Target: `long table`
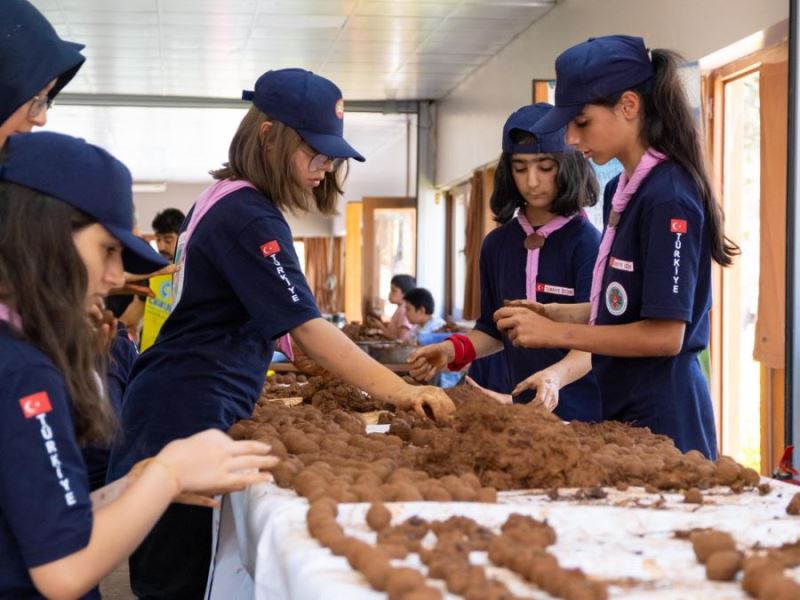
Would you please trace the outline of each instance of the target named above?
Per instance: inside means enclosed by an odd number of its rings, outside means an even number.
[[[651,494],[638,487],[622,491],[606,487],[607,498],[595,500],[578,500],[571,496],[575,490],[560,490],[561,498],[554,500],[542,491],[501,492],[497,504],[416,502],[389,504],[395,525],[414,514],[430,520],[459,515],[470,517],[487,527],[498,528],[512,512],[547,520],[559,535],[556,544],[549,549],[564,567],[579,567],[591,576],[618,582],[609,588],[610,598],[641,599],[731,600],[748,598],[738,582],[722,583],[707,581],[703,566],[697,563],[690,543],[673,535],[676,531],[710,527],[731,533],[742,548],[779,545],[800,539],[800,517],[787,516],[785,507],[799,487],[769,480],[774,490],[764,497],[753,491],[737,495],[724,488],[706,491],[702,505],[684,503],[682,494]],[[344,558],[334,556],[309,536],[306,526],[307,501],[273,484],[261,484],[227,497],[219,514],[221,520],[208,599],[307,600],[327,599],[368,600],[386,597],[370,589],[360,574],[351,569]],[[364,523],[368,503],[340,504],[338,520],[348,534],[374,544],[375,535]],[[489,566],[489,574],[504,581],[514,593],[527,598],[545,599],[549,596],[527,584],[508,570]],[[471,559],[478,564],[489,564],[484,553],[473,553]],[[420,568],[418,557],[413,554],[400,563]],[[445,589],[441,581],[431,580],[432,585]],[[793,575],[800,582],[800,568]]]

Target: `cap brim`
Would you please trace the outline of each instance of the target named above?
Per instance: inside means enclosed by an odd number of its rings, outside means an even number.
[[[551,133],[565,127],[571,121],[582,111],[584,105],[573,105],[569,106],[556,106],[534,124],[530,131],[536,135]]]
[[[302,139],[318,152],[326,155],[332,158],[351,158],[363,163],[366,159],[351,146],[341,137],[335,135],[323,134],[297,129],[297,133],[301,136]]]
[[[147,242],[136,236],[131,232],[118,227],[106,226],[107,230],[123,245],[123,252],[122,257],[125,270],[130,273],[137,274],[147,274],[157,271],[170,264],[168,260],[155,251]]]

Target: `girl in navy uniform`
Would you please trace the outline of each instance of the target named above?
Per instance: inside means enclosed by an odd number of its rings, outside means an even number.
[[[544,133],[567,125],[566,141],[601,165],[615,157],[625,166],[622,174],[606,186],[605,207],[606,226],[594,273],[590,304],[534,306],[542,315],[523,307],[505,307],[495,314],[498,326],[516,346],[533,348],[566,347],[585,352],[570,353],[582,373],[590,368],[587,352],[601,389],[604,417],[650,428],[653,432],[670,436],[682,451],[694,449],[713,459],[717,450],[713,411],[708,388],[697,355],[708,344],[711,297],[711,260],[727,267],[739,249],[724,236],[722,211],[716,202],[704,163],[698,129],[678,75],[679,58],[669,50],[647,50],[641,38],[625,36],[595,37],[564,52],[557,58],[556,108],[533,127],[535,132]]]
[[[441,389],[412,387],[364,353],[333,325],[322,319],[294,252],[292,234],[282,212],[315,209],[330,214],[341,191],[337,179],[342,158],[364,159],[342,138],[344,109],[341,92],[332,82],[299,68],[266,72],[243,97],[254,102],[231,142],[228,164],[212,174],[218,181],[200,197],[185,221],[178,243],[176,262],[184,267],[173,280],[174,306],[155,343],[136,361],[126,393],[122,419],[124,433],[111,452],[110,475],[115,476],[172,440],[211,427],[227,431],[237,420],[249,418],[262,388],[275,343],[288,332],[301,350],[326,371],[402,408],[417,410],[423,416],[426,403],[440,419],[455,408]],[[173,506],[130,560],[133,591],[141,597],[194,598],[203,596],[210,562],[212,511],[194,507]]]
[[[268,477],[257,472],[276,463],[264,444],[234,442],[218,431],[208,431],[172,444],[116,482],[90,495],[87,472],[78,446],[90,443],[108,443],[114,429],[112,413],[96,366],[95,335],[88,310],[123,279],[123,261],[130,272],[147,273],[165,263],[145,242],[131,235],[132,215],[131,175],[126,168],[107,153],[78,139],[51,133],[26,133],[10,136],[0,154],[0,382],[0,571],[0,598],[98,598],[97,583],[136,547],[168,505],[184,492],[222,489],[233,490]],[[212,500],[195,496],[192,501],[208,506]]]
[[[471,360],[503,351],[511,379],[516,388],[512,391],[514,402],[530,402],[533,395],[528,388],[536,390],[535,401],[546,405],[566,420],[596,421],[601,417],[599,393],[592,374],[579,378],[561,391],[561,402],[557,403],[557,386],[552,384],[553,375],[545,369],[555,368],[567,353],[558,349],[531,350],[517,347],[501,335],[492,316],[507,300],[526,299],[533,301],[571,303],[588,301],[600,235],[582,212],[582,208],[596,203],[597,184],[588,160],[563,144],[563,131],[537,136],[531,134],[532,126],[553,108],[550,104],[541,103],[521,108],[510,116],[503,129],[503,151],[496,172],[491,207],[500,226],[486,236],[480,256],[481,313],[474,329],[467,336],[455,335],[442,343],[420,349],[412,358],[412,374],[423,379],[446,366],[455,371]],[[522,385],[523,381],[537,371],[537,378]]]
[[[0,148],[9,136],[18,133],[30,132],[34,126],[43,126],[47,119],[47,111],[54,98],[75,75],[86,59],[80,52],[82,45],[62,40],[42,14],[26,0],[3,0],[0,4]]]

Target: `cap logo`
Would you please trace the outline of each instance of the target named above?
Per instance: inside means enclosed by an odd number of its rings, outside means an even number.
[[[335,106],[335,113],[337,118],[339,119],[343,119],[344,113],[344,100],[340,98],[336,103]]]

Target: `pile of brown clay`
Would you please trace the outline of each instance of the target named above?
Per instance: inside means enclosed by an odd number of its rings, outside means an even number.
[[[367,412],[386,409],[385,404],[372,398],[357,388],[338,379],[327,377],[312,377],[302,389],[300,394],[303,398],[305,403],[310,404],[324,412],[340,409],[355,412]]]
[[[576,422],[565,424],[557,417],[541,408],[529,404],[499,405],[471,386],[460,386],[447,391],[458,407],[450,425],[441,426],[410,413],[399,414],[392,424],[389,432],[416,446],[424,447],[427,452],[415,454],[411,467],[438,477],[452,473],[475,472],[483,484],[499,490],[570,487],[582,487],[626,485],[651,486],[656,489],[704,489],[724,484],[737,491],[759,484],[757,471],[743,467],[728,457],[721,457],[714,463],[695,450],[683,454],[667,436],[651,434],[650,430],[611,421],[595,424]]]
[[[733,581],[740,570],[744,572],[741,584],[745,592],[759,600],[791,600],[800,598],[800,584],[785,574],[786,570],[800,566],[800,541],[777,548],[765,549],[759,547],[748,551],[749,556],[736,549],[735,541],[729,533],[713,530],[702,530],[689,533],[688,538],[691,542],[698,562],[706,565],[707,579],[715,581]],[[683,533],[678,533],[679,537],[688,537]]]
[[[697,452],[681,453],[669,438],[616,422],[565,424],[547,411],[530,405],[500,405],[471,386],[460,386],[448,391],[458,408],[450,422],[441,425],[408,412],[393,419],[388,434],[366,434],[362,420],[340,406],[359,403],[365,397],[352,386],[312,379],[303,389],[308,403],[290,409],[276,403],[259,401],[251,419],[234,424],[229,434],[236,439],[258,439],[268,442],[284,461],[273,470],[278,485],[294,488],[298,493],[311,499],[327,494],[340,502],[371,501],[494,501],[498,490],[640,485],[651,490],[705,488],[726,484],[736,491],[759,483],[759,475],[725,456],[712,463]]]
[[[391,340],[384,332],[377,328],[358,322],[351,322],[342,327],[342,331],[347,337],[356,342],[361,341],[387,341]]]
[[[271,383],[267,382],[262,389],[261,400],[268,401],[284,398],[296,397],[300,397],[305,383],[279,384]]]
[[[262,390],[261,399],[268,400],[293,397],[301,397],[304,403],[313,405],[324,412],[329,412],[336,409],[341,409],[354,412],[368,412],[380,410],[386,410],[390,407],[379,401],[372,399],[357,388],[338,379],[330,377],[314,376],[310,377],[300,374],[289,373],[285,375],[275,375],[268,378]]]
[[[408,501],[471,501],[496,502],[496,490],[483,487],[475,474],[451,475],[436,481],[423,471],[404,468],[404,464],[415,461],[415,455],[426,450],[405,444],[397,435],[367,434],[362,420],[354,414],[338,409],[325,413],[310,405],[303,404],[291,409],[279,403],[259,401],[250,420],[237,422],[228,433],[235,439],[255,439],[270,444],[274,453],[283,460],[271,470],[276,482],[281,487],[292,487],[299,494],[311,500],[326,496],[341,502]]]
[[[265,386],[274,384],[287,385],[298,383],[305,383],[308,381],[308,377],[302,373],[288,372],[283,374],[279,373],[268,376],[265,382]]]

